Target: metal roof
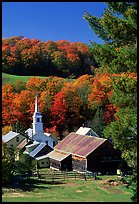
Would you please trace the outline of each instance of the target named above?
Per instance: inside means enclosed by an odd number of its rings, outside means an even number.
[[[90,135],[89,131],[90,133],[91,131],[91,135],[94,136],[99,136],[90,128],[84,127],[80,127],[76,132],[77,134],[84,135]]]
[[[25,148],[25,146],[29,141],[26,140],[28,139],[24,139],[17,147],[18,149],[22,149],[24,146]]]
[[[40,156],[35,158],[36,160],[40,160],[43,159],[48,158],[47,153],[46,155]]]
[[[17,136],[18,135],[20,134],[12,131],[11,131],[5,135],[2,136],[2,140],[5,142],[7,142],[11,140]]]
[[[40,143],[34,150],[29,153],[29,154],[31,157],[35,157],[36,154],[41,151],[41,149],[45,147],[46,145],[46,143]]]
[[[33,143],[26,146],[28,148],[35,146],[40,144],[41,143],[37,141],[33,141]]]
[[[107,140],[107,139],[95,137],[96,136],[91,137],[93,136],[84,135],[80,135],[76,133],[72,132],[58,144],[53,148],[56,150],[57,150],[61,151],[65,153],[70,153],[78,156],[85,157],[95,150],[97,148],[103,143]]]
[[[55,160],[60,161],[61,161],[70,155],[70,153],[65,153],[54,150],[52,151],[46,155],[48,157]]]

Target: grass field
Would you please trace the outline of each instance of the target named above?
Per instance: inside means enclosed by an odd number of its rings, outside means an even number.
[[[20,188],[3,188],[2,202],[132,202],[130,198],[131,196],[131,191],[121,185],[116,186],[104,185],[101,180],[86,180],[88,181],[82,180],[71,180],[60,182],[55,183],[49,182],[44,180],[32,179],[29,184],[24,182],[24,184],[20,185]]]
[[[38,77],[44,79],[42,78],[46,78],[48,77],[38,76],[22,76],[12,75],[4,73],[2,73],[2,85],[4,85],[6,83],[14,84],[15,82],[15,81],[19,80],[23,82],[27,82],[28,80],[29,79],[33,77]],[[71,79],[65,78],[65,79],[67,82],[72,81],[76,80],[75,79]]]
[[[22,76],[12,75],[4,73],[2,73],[2,84],[8,83],[13,84],[14,84],[15,81],[19,80],[23,82],[27,82],[28,80],[29,79],[33,77],[34,76]],[[38,77],[41,78],[46,78],[44,77]]]

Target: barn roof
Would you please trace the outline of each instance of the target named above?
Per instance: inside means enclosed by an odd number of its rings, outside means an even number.
[[[70,153],[59,152],[59,151],[54,150],[52,151],[46,155],[48,157],[55,160],[60,161],[61,161],[70,155]]]
[[[107,140],[107,139],[95,137],[95,136],[82,135],[72,132],[66,137],[58,144],[53,148],[56,150],[61,151],[65,153],[68,153],[83,157],[85,157],[95,150],[96,149],[103,143]]]
[[[12,131],[11,131],[5,135],[2,136],[2,140],[5,142],[7,142],[11,140],[17,136],[18,135],[20,134]]]

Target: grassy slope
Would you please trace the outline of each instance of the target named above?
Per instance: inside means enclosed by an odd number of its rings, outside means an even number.
[[[4,85],[6,83],[14,84],[15,81],[19,80],[23,82],[27,82],[28,80],[29,79],[33,77],[35,77],[33,76],[21,76],[6,74],[7,73],[2,73],[2,85]],[[67,82],[71,81],[75,82],[73,81],[77,79],[67,79],[69,78],[65,79]],[[46,78],[48,77],[39,76],[35,76],[36,77],[42,78]]]
[[[2,84],[4,84],[8,82],[12,84],[16,81],[19,80],[25,82],[27,82],[28,79],[34,77],[32,76],[20,76],[12,75],[4,73],[2,73]],[[46,78],[44,77],[39,77],[42,78]]]
[[[3,195],[2,202],[131,202],[131,192],[127,189],[125,187],[119,186],[113,186],[105,185],[101,183],[101,180],[68,180],[63,183],[52,184],[45,181],[37,180],[34,187],[29,190],[17,189],[13,189],[5,190],[3,188],[4,193]]]

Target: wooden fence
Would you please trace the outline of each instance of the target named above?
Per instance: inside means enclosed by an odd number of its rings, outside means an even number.
[[[95,177],[91,175],[87,175],[86,173],[82,173],[73,171],[68,172],[70,171],[60,171],[52,170],[38,169],[35,173],[34,171],[34,176],[36,176],[40,179],[44,179],[48,181],[58,181],[73,180],[81,180],[79,179],[89,180]]]

